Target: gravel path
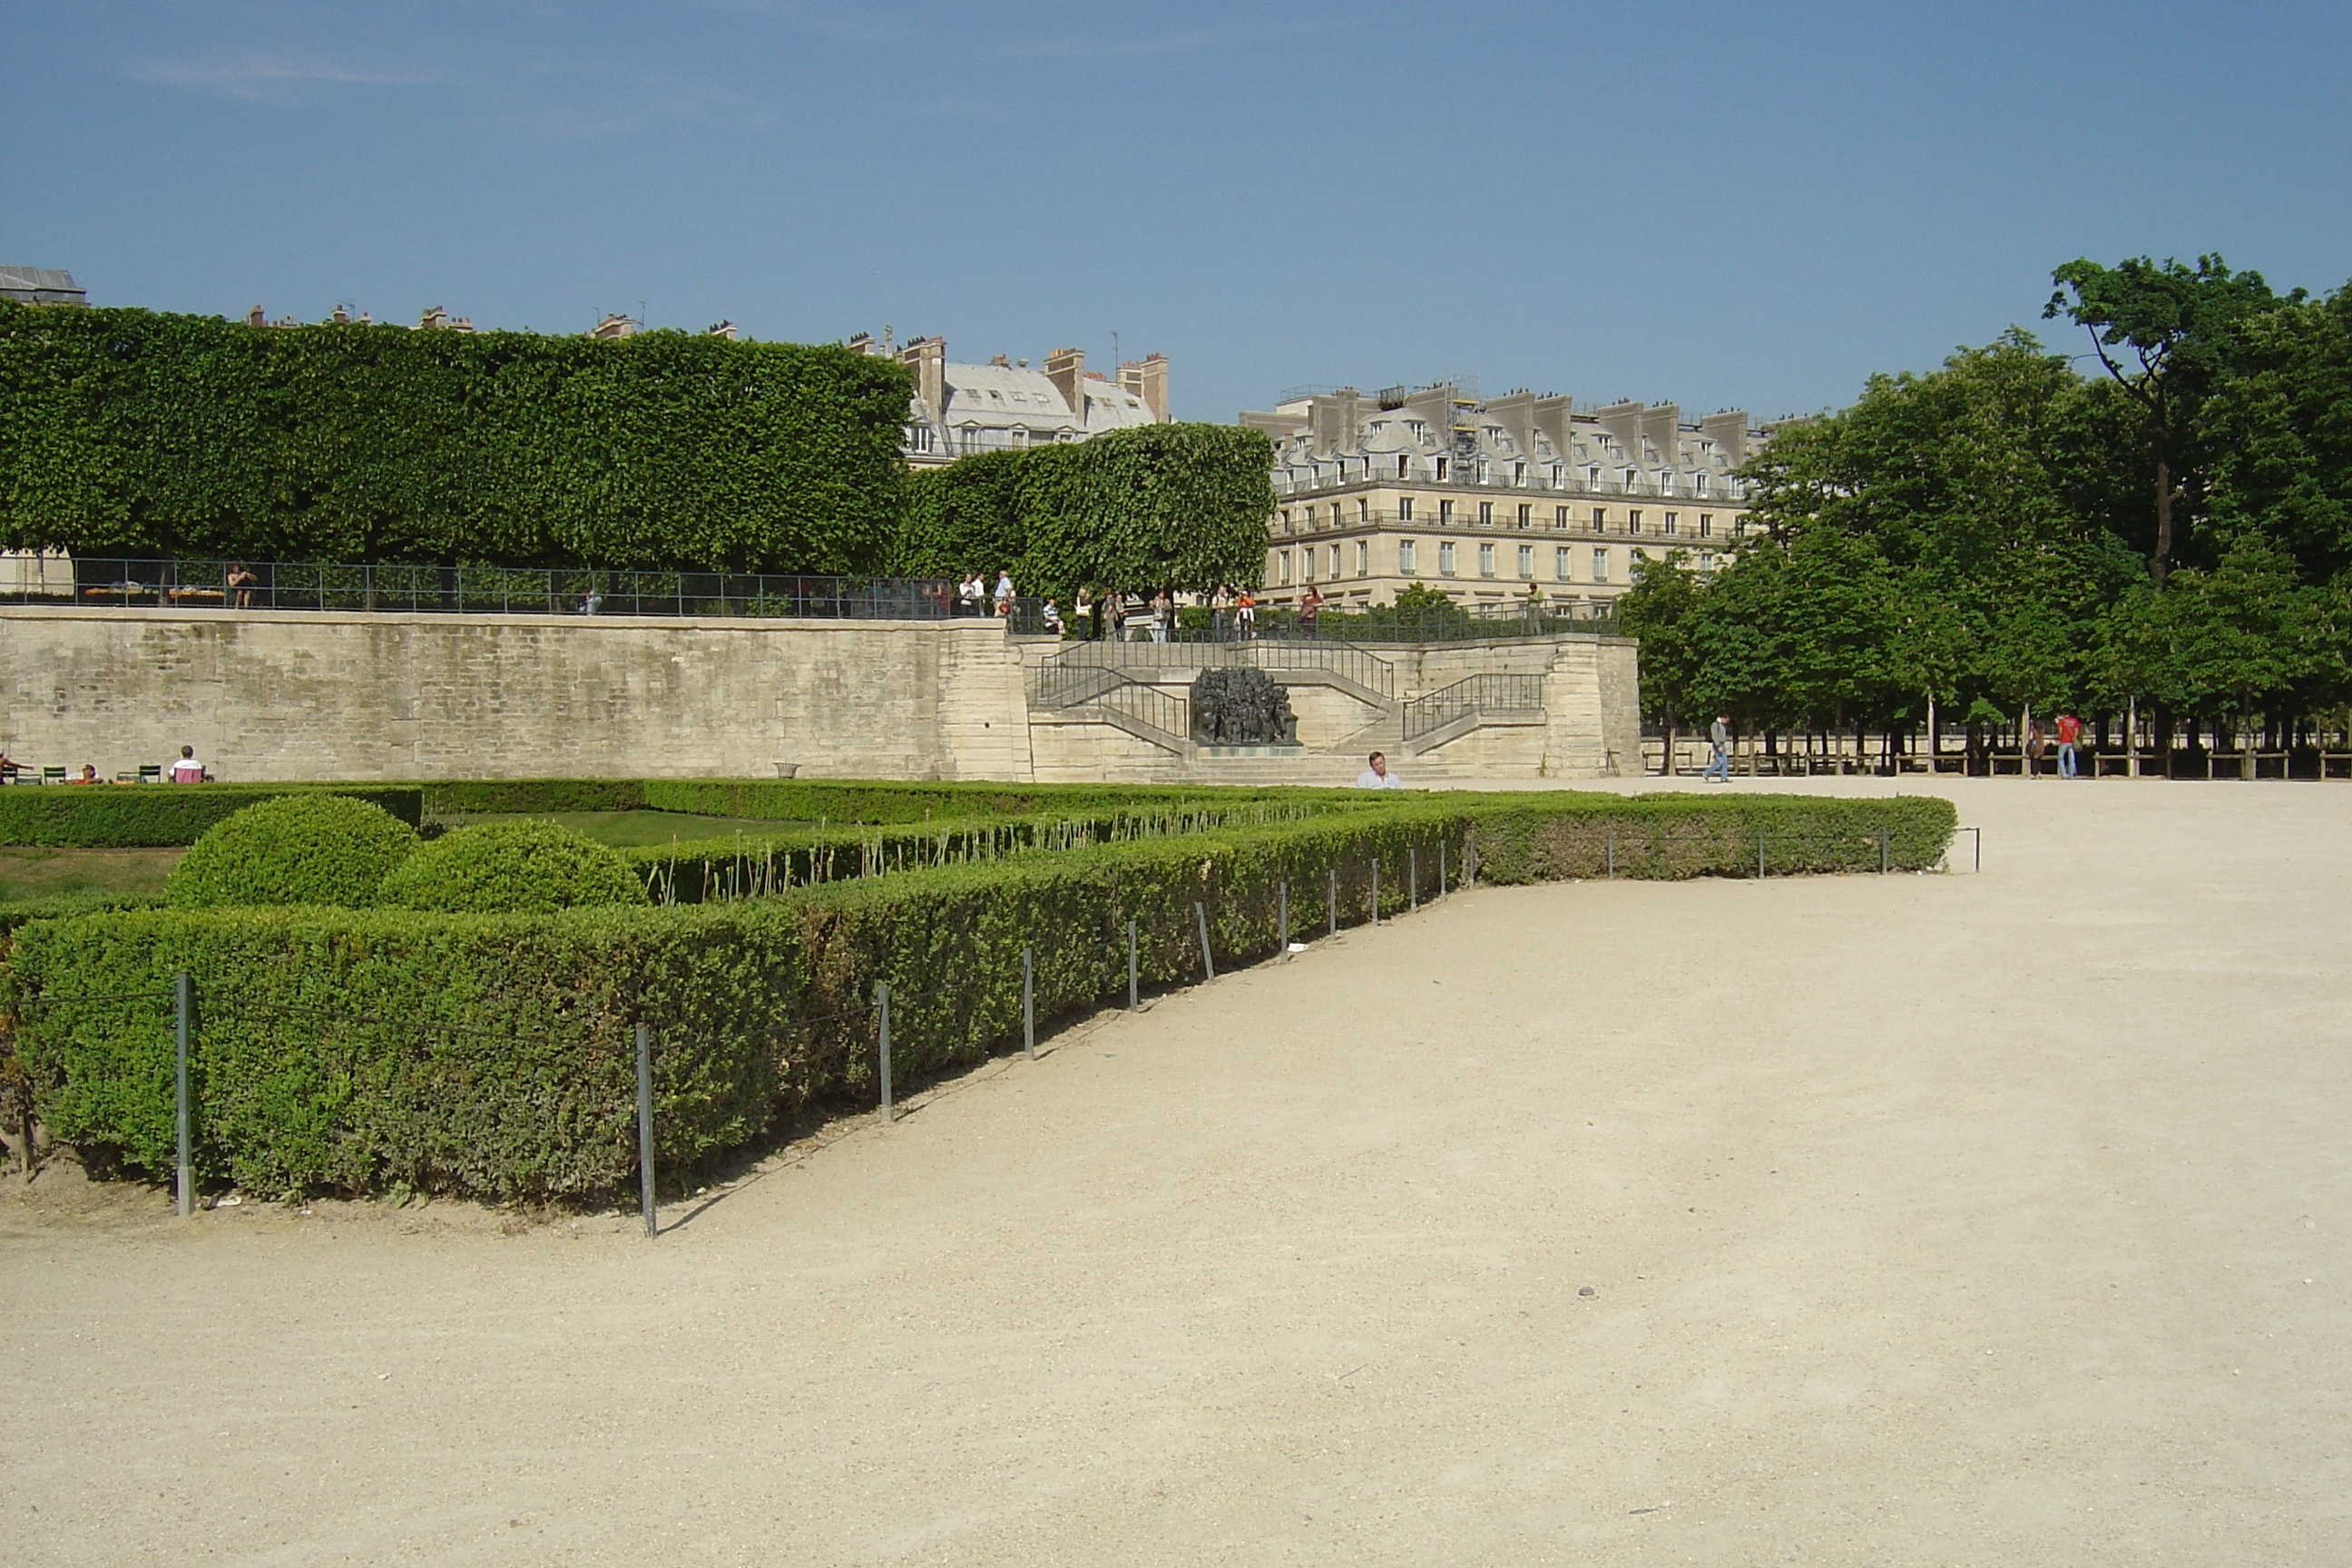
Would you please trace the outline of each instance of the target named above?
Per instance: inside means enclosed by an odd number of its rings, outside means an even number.
[[[175,1225],[152,1194],[0,1183],[2,1557],[41,1563],[1312,1563],[2330,1564],[2352,1561],[2349,912],[2352,787],[1948,781],[1965,820],[1987,828],[1983,875],[1495,889],[1059,1037],[1039,1063],[999,1062],[944,1088],[893,1129],[862,1128],[715,1194],[650,1245],[613,1216],[520,1226],[458,1206],[226,1209]]]

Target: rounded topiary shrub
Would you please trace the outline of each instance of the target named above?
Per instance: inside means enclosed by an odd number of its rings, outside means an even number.
[[[165,884],[167,902],[179,907],[309,904],[360,907],[373,904],[387,876],[411,856],[420,841],[415,829],[375,805],[345,796],[309,793],[274,797],[236,811],[200,835]]]
[[[384,884],[381,900],[387,905],[426,910],[485,912],[541,912],[579,906],[646,903],[643,883],[614,850],[554,823],[527,821],[490,824],[457,829],[422,846]]]

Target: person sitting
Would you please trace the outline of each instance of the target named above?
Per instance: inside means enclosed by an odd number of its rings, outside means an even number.
[[[0,751],[0,784],[12,784],[16,783],[18,774],[23,771],[21,765],[6,755],[4,751]]]
[[[226,574],[226,583],[234,607],[242,609],[251,607],[252,589],[260,579],[241,563],[232,563]]]
[[[168,776],[172,784],[190,784],[205,782],[206,775],[204,766],[195,757],[192,746],[183,745],[179,758],[171,764]]]
[[[79,774],[67,782],[75,784],[90,784],[101,782],[99,777],[94,764],[86,763]]]
[[[1046,630],[1057,638],[1066,636],[1065,623],[1055,600],[1049,598],[1045,601],[1041,613],[1041,619]]]
[[[1400,789],[1407,787],[1401,779],[1388,769],[1383,752],[1375,751],[1369,755],[1367,767],[1355,781],[1355,787],[1370,789]]]

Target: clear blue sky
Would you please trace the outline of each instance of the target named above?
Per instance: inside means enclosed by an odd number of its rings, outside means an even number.
[[[485,325],[580,331],[607,310],[697,330],[725,316],[754,336],[825,342],[862,330],[945,334],[952,358],[1038,357],[1055,345],[1170,354],[1178,414],[1222,421],[1299,383],[1380,384],[1475,374],[1488,393],[1519,387],[1781,414],[1847,403],[1870,371],[1918,368],[2037,315],[2058,261],[2216,251],[2279,284],[2334,289],[2352,275],[2352,5],[1324,4],[1293,0],[1130,5],[1055,0],[568,4],[561,0],[131,4],[11,5],[0,68],[11,146],[0,167],[0,261],[69,268],[99,303],[317,319],[340,300],[404,322],[435,303]]]

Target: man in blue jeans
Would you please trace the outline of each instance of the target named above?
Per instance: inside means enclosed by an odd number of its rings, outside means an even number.
[[[1711,750],[1710,761],[1704,773],[1704,780],[1710,782],[1730,782],[1730,735],[1727,716],[1719,714],[1709,727],[1709,739]]]

